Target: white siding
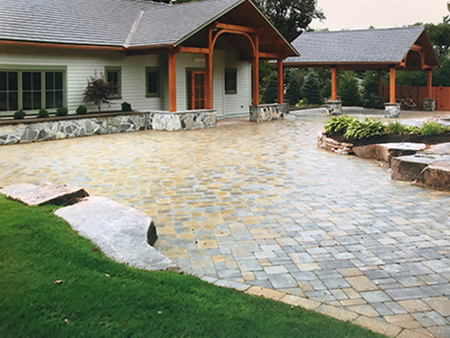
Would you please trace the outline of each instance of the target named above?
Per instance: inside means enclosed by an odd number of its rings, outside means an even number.
[[[0,58],[0,70],[4,66],[36,66],[37,70],[41,66],[66,66],[67,98],[67,105],[70,113],[75,113],[75,109],[80,105],[83,105],[83,93],[86,87],[88,76],[104,73],[105,66],[121,66],[122,82],[122,98],[113,100],[112,107],[102,106],[102,111],[121,110],[120,102],[128,101],[134,110],[148,111],[163,108],[163,99],[159,97],[145,98],[145,67],[158,67],[158,55],[134,56],[126,56],[122,53],[116,52],[85,51],[41,48],[15,47],[2,48]],[[88,105],[89,111],[96,111],[96,106]]]
[[[224,108],[226,117],[235,116],[248,116],[249,112],[249,105],[251,105],[252,87],[251,89],[252,74],[251,70],[253,65],[248,61],[239,61],[239,57],[238,53],[230,51],[226,51],[225,62],[225,68],[233,68],[237,69],[237,94],[224,94]]]

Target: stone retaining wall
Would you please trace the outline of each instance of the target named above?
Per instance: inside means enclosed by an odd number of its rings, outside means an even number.
[[[285,103],[280,104],[276,103],[277,104],[272,104],[254,105],[250,106],[250,122],[257,122],[270,121],[280,119],[284,119],[287,111],[287,104]]]
[[[32,142],[86,136],[118,133],[152,129],[157,130],[174,131],[199,129],[216,127],[217,121],[217,113],[213,110],[198,110],[196,111],[189,111],[172,113],[166,112],[157,112],[137,113],[133,112],[117,114],[97,114],[93,116],[78,116],[59,118],[53,118],[43,121],[39,119],[12,121],[7,125],[3,120],[0,126],[0,145],[12,144],[26,142]]]
[[[339,142],[331,138],[328,138],[325,134],[321,133],[319,133],[317,137],[318,141],[318,146],[325,149],[329,151],[332,151],[343,155],[347,155],[352,152],[353,144],[349,143],[345,143]]]

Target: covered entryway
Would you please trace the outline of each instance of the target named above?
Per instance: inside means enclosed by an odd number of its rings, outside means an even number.
[[[434,109],[435,99],[432,90],[432,71],[439,66],[438,62],[424,28],[423,26],[403,28],[324,32],[307,32],[300,35],[292,44],[299,51],[300,56],[287,58],[283,63],[284,67],[303,68],[317,67],[331,70],[331,98],[328,109],[330,114],[341,113],[341,103],[338,99],[337,90],[337,72],[341,70],[363,71],[372,70],[378,70],[379,96],[383,94],[381,78],[382,71],[389,71],[390,77],[389,96],[386,105],[386,115],[394,117],[399,116],[399,106],[396,95],[395,75],[397,70],[420,70],[428,72],[427,99],[430,105],[430,109]]]

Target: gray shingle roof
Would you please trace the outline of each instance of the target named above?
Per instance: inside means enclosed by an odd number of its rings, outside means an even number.
[[[386,63],[390,62],[394,63],[401,62],[407,54],[412,46],[424,31],[424,27],[421,26],[417,27],[384,29],[376,29],[345,31],[319,32],[306,32],[300,35],[292,44],[300,54],[300,57],[290,57],[285,60],[285,63],[323,63],[330,64],[334,63],[355,62]]]
[[[178,43],[191,33],[238,4],[244,0],[203,0],[196,2],[172,5],[135,0],[0,0],[0,40],[7,40],[76,44],[115,46],[122,47],[127,42],[132,46],[147,46]],[[130,34],[131,28],[142,13],[134,34]]]

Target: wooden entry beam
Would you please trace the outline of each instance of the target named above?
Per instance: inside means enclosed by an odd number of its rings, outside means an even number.
[[[220,29],[224,29],[232,31],[250,33],[257,33],[257,31],[255,28],[244,26],[236,25],[232,24],[228,24],[216,22],[214,25],[215,28]]]
[[[255,34],[254,38],[254,42],[255,48],[254,47],[253,66],[253,89],[252,93],[253,101],[253,105],[259,105],[259,36]]]

